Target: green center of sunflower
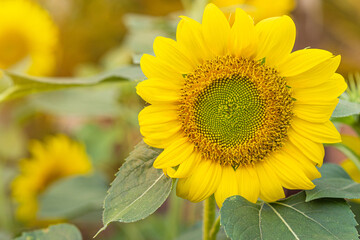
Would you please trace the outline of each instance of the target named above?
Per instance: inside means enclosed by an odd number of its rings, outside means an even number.
[[[204,89],[199,95],[195,103],[195,122],[196,126],[204,135],[209,140],[220,145],[232,147],[252,138],[261,125],[264,114],[264,108],[263,103],[254,84],[247,79],[234,74],[231,78],[227,78],[216,80]]]
[[[284,78],[279,75],[276,70],[267,66],[261,62],[229,56],[225,56],[206,61],[191,73],[186,75],[179,107],[179,117],[182,123],[183,132],[201,153],[205,158],[219,162],[223,165],[230,165],[235,168],[241,165],[253,164],[262,160],[271,153],[281,148],[287,137],[287,132],[291,122],[293,102],[291,91],[287,86]]]

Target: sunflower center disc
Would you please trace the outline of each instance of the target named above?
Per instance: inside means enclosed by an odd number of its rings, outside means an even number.
[[[251,82],[244,78],[237,76],[232,76],[232,78],[218,79],[205,88],[199,95],[195,104],[195,119],[196,127],[211,141],[223,146],[234,146],[246,140],[250,139],[254,136],[255,132],[260,126],[264,117],[263,102],[260,98],[256,88]]]
[[[252,164],[263,159],[273,152],[281,148],[287,139],[287,131],[291,124],[293,101],[289,87],[287,87],[285,79],[278,74],[275,69],[271,68],[260,62],[231,56],[225,56],[206,61],[196,68],[194,72],[186,75],[178,112],[184,134],[195,146],[204,158],[219,162],[223,165],[230,165],[235,168],[241,165]]]

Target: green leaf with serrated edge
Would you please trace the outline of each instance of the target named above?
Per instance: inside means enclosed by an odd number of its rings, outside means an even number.
[[[102,73],[91,77],[73,78],[52,78],[36,77],[24,75],[7,71],[0,71],[0,102],[25,96],[34,93],[68,88],[73,87],[78,87],[89,86],[98,84],[113,83],[117,83],[123,80],[128,80],[143,79],[144,77],[139,66],[128,66]]]
[[[341,99],[340,99],[331,117],[336,118],[349,116],[353,115],[360,114],[360,104],[358,103],[351,102]]]
[[[306,191],[306,202],[311,201],[315,199],[326,198],[341,198],[356,199],[360,198],[360,184],[354,182],[346,172],[339,165],[333,164],[324,164],[320,169],[321,175],[322,173],[322,178],[313,181],[316,186],[314,189]]]
[[[342,199],[320,199],[309,202],[305,202],[305,193],[301,192],[284,200],[272,203],[260,202],[254,204],[239,196],[234,196],[226,199],[220,211],[221,217],[221,225],[224,226],[226,234],[232,239],[281,239],[316,240],[323,239],[330,240],[334,239],[338,240],[347,239],[358,239],[358,235],[355,227],[357,224],[348,204]]]
[[[82,240],[82,237],[80,232],[74,225],[68,224],[59,224],[57,225],[53,225],[48,228],[40,230],[38,230],[30,232],[25,232],[19,237],[14,240]]]
[[[103,199],[105,198],[108,184],[104,176],[97,174],[89,176],[78,176],[66,178],[56,182],[49,187],[45,192],[40,195],[38,217],[41,219],[70,219],[92,211],[100,210],[102,207]]]
[[[351,209],[355,216],[355,220],[359,223],[360,223],[360,203],[358,202],[349,201],[348,204],[350,205]],[[357,225],[356,228],[358,232],[359,234],[360,232],[360,225]]]
[[[109,223],[114,221],[125,222],[132,222],[140,220],[150,215],[158,209],[169,196],[173,182],[172,179],[165,176],[162,170],[156,169],[152,166],[155,159],[160,154],[162,150],[151,148],[143,142],[141,142],[136,147],[119,170],[114,181],[112,183],[104,202],[103,221],[104,226],[98,233],[105,229]]]

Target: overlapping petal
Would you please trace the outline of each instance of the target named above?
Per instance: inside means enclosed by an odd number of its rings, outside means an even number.
[[[218,206],[221,207],[223,202],[225,201],[225,199],[231,196],[238,195],[239,193],[239,189],[236,171],[230,166],[225,166],[223,167],[222,168],[222,177],[219,185],[215,193],[215,198]]]
[[[193,173],[190,177],[186,178],[182,178],[178,180],[177,187],[177,195],[181,197],[189,200],[193,202],[198,202],[203,200],[209,197],[215,192],[219,185],[221,180],[222,174],[222,168],[219,164],[212,161],[206,160],[201,160],[197,167],[193,169]]]
[[[259,183],[259,179],[257,175],[257,173],[254,166],[246,166],[242,167],[239,167],[236,171],[237,179],[239,190],[239,195],[243,196],[245,198],[249,201],[255,203],[257,200],[259,196],[260,187]]]
[[[265,59],[265,62],[268,66],[275,67],[279,66],[282,61],[289,55],[293,48],[295,42],[296,32],[295,25],[291,18],[287,16],[282,16],[263,20],[256,24],[255,28],[258,38],[258,45],[257,54],[255,60]]]
[[[248,58],[252,58],[256,52],[257,42],[257,36],[255,30],[253,19],[242,10],[243,9],[237,8],[235,15],[235,21],[231,29],[229,40],[229,49],[230,53],[236,55],[234,56],[239,56]]]
[[[153,78],[145,81],[141,82],[137,85],[136,90],[137,94],[142,97],[145,101],[151,104],[162,103],[168,104],[173,103],[179,100],[180,96],[180,87],[173,83],[169,81],[159,78]]]
[[[320,143],[336,143],[341,141],[341,137],[340,134],[330,120],[324,123],[314,123],[306,121],[296,117],[294,117],[292,124],[292,129],[298,133],[298,134],[315,142]]]
[[[201,24],[194,20],[190,18],[183,16],[178,26],[176,36],[179,45],[189,53],[188,57],[198,64],[202,64],[205,60],[210,59],[214,57],[214,55],[209,49],[206,45],[203,37]]]
[[[285,197],[284,190],[283,192],[282,184],[280,181],[273,168],[266,160],[262,162],[256,164],[256,169],[259,180],[260,188],[260,196],[263,200],[268,202],[272,202]]]
[[[222,11],[213,4],[208,4],[205,9],[203,16],[202,23],[202,32],[204,37],[204,41],[212,52],[217,56],[222,56],[228,53],[227,45],[230,33],[230,26],[228,21]]]
[[[156,159],[154,162],[153,166],[158,169],[177,166],[186,160],[192,154],[194,150],[194,146],[190,143],[188,142],[187,138],[180,138],[178,139],[177,139],[171,144],[166,148],[164,150]]]

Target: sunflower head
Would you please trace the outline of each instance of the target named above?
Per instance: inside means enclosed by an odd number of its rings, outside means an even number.
[[[51,74],[55,66],[55,51],[57,44],[57,29],[50,18],[47,12],[41,8],[32,1],[28,0],[2,0],[0,4],[0,68],[5,69],[10,69],[16,67],[16,65],[29,60],[29,66],[26,72],[32,75],[47,75]]]
[[[156,56],[144,55],[141,60],[141,67],[148,79],[137,85],[137,93],[150,104],[139,113],[140,130],[147,144],[164,150],[154,162],[154,167],[162,169],[168,176],[179,179],[177,186],[177,195],[195,202],[201,201],[214,194],[219,207],[228,196],[240,195],[255,203],[259,197],[266,201],[274,201],[284,197],[283,188],[294,189],[311,189],[315,185],[310,181],[321,176],[315,165],[321,166],[324,154],[323,143],[340,142],[340,135],[329,119],[338,101],[338,97],[346,88],[346,84],[342,76],[335,72],[340,62],[340,57],[320,49],[305,49],[292,52],[295,39],[295,26],[291,18],[284,16],[262,20],[255,25],[251,17],[239,8],[235,10],[235,22],[231,25],[225,15],[213,4],[208,4],[205,10],[201,24],[187,17],[182,17],[177,29],[176,41],[158,36],[154,43],[154,51]]]
[[[38,196],[53,183],[58,180],[69,176],[81,174],[89,174],[92,170],[92,165],[85,151],[84,146],[77,142],[71,140],[64,135],[57,135],[47,138],[44,143],[34,140],[31,144],[29,148],[31,154],[30,158],[21,160],[20,165],[20,173],[14,180],[12,186],[12,195],[18,206],[16,214],[19,220],[29,223],[36,221],[36,213],[38,209]]]

